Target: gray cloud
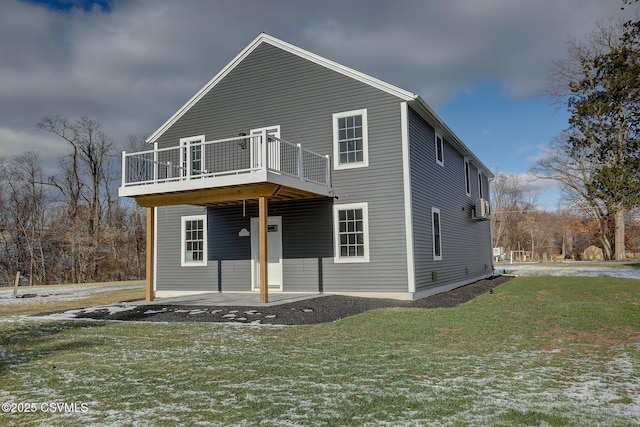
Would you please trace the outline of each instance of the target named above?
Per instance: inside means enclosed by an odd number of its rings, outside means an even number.
[[[130,134],[151,133],[262,31],[316,53],[419,94],[436,107],[463,90],[472,90],[477,83],[484,80],[500,82],[510,89],[513,96],[528,96],[540,93],[545,86],[547,71],[553,60],[563,57],[565,41],[571,36],[580,37],[592,30],[597,20],[619,14],[619,4],[597,0],[538,1],[460,0],[436,2],[404,0],[385,2],[330,0],[319,2],[290,0],[260,1],[193,1],[153,0],[141,1],[115,0],[109,13],[97,7],[90,11],[57,12],[38,5],[16,1],[3,2],[0,8],[0,156],[9,157],[26,149],[37,149],[51,159],[64,152],[65,146],[35,130],[35,124],[44,114],[56,114],[73,118],[85,115],[101,122],[105,132],[122,146]],[[628,7],[625,13],[632,13],[635,7]]]

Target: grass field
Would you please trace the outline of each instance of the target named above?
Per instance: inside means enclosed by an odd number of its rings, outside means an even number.
[[[640,424],[640,281],[625,279],[562,277],[521,277],[500,286],[494,294],[486,294],[454,309],[388,309],[370,312],[329,324],[301,327],[249,327],[196,323],[118,323],[28,320],[24,316],[0,315],[0,403],[20,403],[36,412],[0,413],[0,425],[27,426],[107,425],[112,426],[180,425],[297,426],[423,425],[562,426],[628,426]],[[67,411],[52,413],[50,403],[68,403]]]
[[[18,314],[27,315],[95,306],[127,301],[144,300],[144,282],[138,281],[124,281],[122,282],[109,282],[74,285],[61,285],[25,287],[19,287],[18,297],[26,294],[39,295],[39,298],[22,298],[12,299],[13,288],[0,287],[0,316],[14,315]]]

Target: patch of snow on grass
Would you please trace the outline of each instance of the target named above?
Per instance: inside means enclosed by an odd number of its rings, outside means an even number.
[[[511,273],[522,276],[562,276],[585,277],[610,277],[621,278],[640,279],[640,269],[622,265],[614,267],[600,264],[594,264],[586,262],[567,262],[565,263],[553,263],[510,264],[504,268]]]
[[[86,297],[92,294],[111,291],[135,289],[143,288],[144,284],[119,285],[97,284],[81,284],[79,285],[57,285],[30,287],[26,287],[22,286],[18,288],[18,298],[13,298],[13,288],[2,288],[0,291],[0,305],[23,304],[31,304],[42,303],[44,298],[47,301],[67,301],[81,299]],[[30,298],[21,298],[20,296],[25,294],[32,294],[37,296]]]
[[[16,347],[2,354],[10,373],[6,378],[19,381],[12,392],[0,391],[3,401],[28,401],[73,400],[89,402],[90,411],[75,418],[41,413],[32,418],[45,425],[223,425],[255,425],[258,419],[265,425],[443,425],[509,425],[519,413],[526,421],[528,413],[539,416],[537,425],[632,425],[640,423],[640,379],[635,347],[616,349],[617,355],[607,359],[590,355],[566,356],[556,350],[537,351],[488,352],[484,354],[437,353],[423,354],[419,351],[409,357],[406,350],[389,348],[376,355],[360,354],[354,358],[355,346],[344,345],[338,351],[319,344],[279,347],[277,355],[264,343],[273,340],[268,331],[254,332],[219,324],[148,324],[135,326],[110,324],[102,328],[80,328],[67,322],[50,322],[34,321],[31,327],[15,331],[10,342],[17,342],[27,329],[33,338],[39,328],[49,337],[52,323],[59,323],[60,332],[73,331],[70,335],[59,335],[80,348],[70,352],[65,344],[54,359],[40,349],[28,350],[28,358]]]

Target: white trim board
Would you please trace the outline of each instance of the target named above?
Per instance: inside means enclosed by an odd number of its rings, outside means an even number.
[[[401,139],[402,149],[403,171],[404,206],[405,210],[405,232],[408,282],[408,292],[412,293],[415,292],[415,269],[414,246],[413,223],[412,200],[411,172],[410,165],[409,135],[408,122],[408,107],[406,101],[400,104],[401,110]]]

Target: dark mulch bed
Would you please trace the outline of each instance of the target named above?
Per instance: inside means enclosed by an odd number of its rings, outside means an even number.
[[[132,309],[111,314],[108,309],[76,313],[75,317],[103,320],[171,322],[184,321],[233,323],[283,325],[300,325],[330,322],[375,309],[394,307],[421,308],[453,307],[466,302],[508,281],[510,277],[501,276],[491,279],[483,280],[446,292],[415,301],[402,301],[398,300],[341,296],[337,295],[324,296],[286,304],[260,307],[152,305],[141,305]]]

